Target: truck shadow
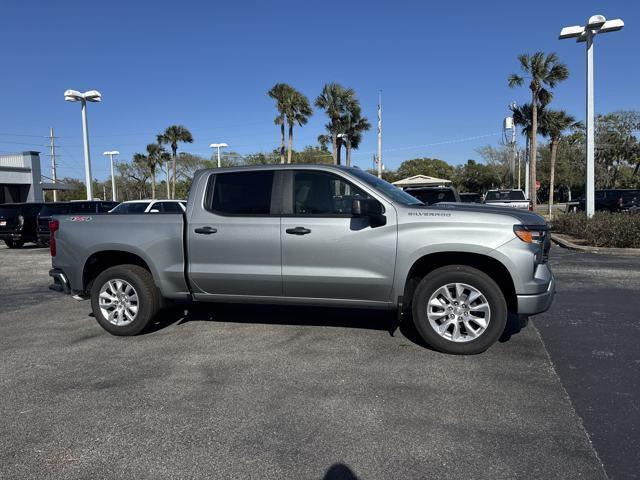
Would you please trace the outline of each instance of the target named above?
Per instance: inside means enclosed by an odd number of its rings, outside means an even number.
[[[402,321],[398,325],[395,311],[384,310],[328,307],[321,307],[250,304],[209,304],[202,303],[181,307],[175,307],[162,310],[158,316],[146,329],[142,334],[151,334],[172,325],[181,325],[191,322],[216,322],[256,324],[304,326],[314,326],[367,329],[387,332],[391,336],[397,336],[398,332],[411,342],[426,349],[433,350],[421,337],[415,328],[410,312],[404,315]],[[510,313],[504,332],[498,341],[507,342],[514,335],[520,332],[526,324],[526,320]]]

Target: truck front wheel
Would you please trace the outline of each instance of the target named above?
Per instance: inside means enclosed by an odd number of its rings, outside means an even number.
[[[503,332],[506,324],[508,311],[505,298],[499,286],[485,273],[472,267],[461,265],[452,265],[439,268],[425,276],[417,286],[412,302],[412,313],[416,328],[424,340],[435,349],[445,353],[456,354],[476,354],[484,351],[497,341]]]
[[[149,271],[137,265],[127,264],[112,267],[105,270],[96,277],[91,288],[91,302],[94,315],[99,324],[112,335],[128,336],[135,335],[141,332],[155,316],[160,308],[160,296]]]

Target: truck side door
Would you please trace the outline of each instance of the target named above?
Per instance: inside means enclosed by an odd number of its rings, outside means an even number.
[[[254,171],[214,173],[209,176],[204,199],[197,199],[201,204],[195,205],[187,227],[189,266],[189,275],[196,297],[202,300],[216,296],[282,296],[280,217],[279,212],[272,213],[272,200],[276,175],[273,170],[256,170]]]
[[[397,223],[395,210],[390,205],[386,213],[387,225],[372,227],[368,218],[354,217],[350,211],[353,198],[370,198],[368,194],[345,178],[334,173],[320,170],[288,170],[283,185],[282,250],[282,267],[284,296],[323,299],[356,300],[370,302],[389,302],[394,278],[397,235]]]

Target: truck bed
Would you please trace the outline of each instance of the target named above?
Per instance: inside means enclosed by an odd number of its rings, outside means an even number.
[[[184,215],[178,213],[104,214],[85,215],[59,215],[52,217],[59,221],[59,227],[55,234],[56,254],[52,259],[52,266],[62,270],[67,277],[72,291],[80,292],[86,289],[85,272],[103,256],[129,254],[142,260],[152,273],[154,280],[165,298],[187,298],[190,294],[185,275]]]

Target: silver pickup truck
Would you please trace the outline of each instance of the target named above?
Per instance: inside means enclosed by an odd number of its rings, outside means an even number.
[[[506,208],[447,203],[427,207],[404,191],[357,168],[314,165],[275,165],[204,170],[195,174],[185,213],[76,215],[55,217],[50,224],[53,286],[68,293],[90,297],[95,318],[104,329],[115,335],[139,334],[167,301],[278,303],[396,309],[398,320],[403,312],[410,312],[419,333],[432,347],[447,353],[468,354],[483,352],[499,338],[505,328],[508,312],[527,316],[548,310],[554,295],[554,279],[547,262],[549,243],[547,223],[537,214]]]

